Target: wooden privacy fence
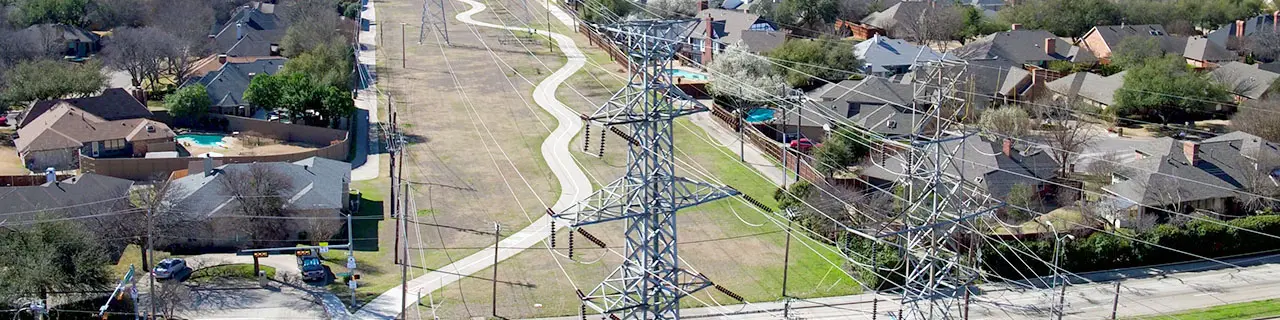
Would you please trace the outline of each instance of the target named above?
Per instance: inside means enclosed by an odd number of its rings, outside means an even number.
[[[47,177],[44,175],[4,175],[0,177],[0,186],[34,186],[43,184],[47,182]],[[67,174],[59,174],[55,176],[57,181],[61,181],[73,177],[73,175]]]

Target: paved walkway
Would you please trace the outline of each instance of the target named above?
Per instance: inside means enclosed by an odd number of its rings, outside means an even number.
[[[782,186],[787,173],[761,151],[749,143],[744,145],[737,132],[730,129],[721,123],[709,112],[702,112],[690,116],[692,122],[701,128],[713,139],[713,144],[718,144],[727,148],[735,155],[742,157],[748,165],[777,186]],[[703,104],[710,104],[711,100],[702,100]]]
[[[571,76],[578,72],[585,64],[585,57],[570,37],[539,29],[536,33],[551,36],[568,59],[567,63],[537,85],[534,91],[534,100],[538,105],[557,119],[558,125],[540,147],[548,165],[557,178],[562,191],[552,209],[559,211],[564,210],[588,197],[592,191],[591,185],[585,174],[575,163],[569,149],[569,143],[582,128],[583,123],[578,114],[556,98],[556,90]],[[490,267],[493,263],[493,246],[408,282],[408,295],[414,297],[433,292],[460,279]],[[539,214],[541,218],[499,243],[498,259],[504,260],[538,244],[550,234],[551,217]],[[380,295],[356,312],[355,317],[362,319],[389,319],[401,314],[402,286],[397,286]],[[487,5],[471,0],[457,0],[470,6],[469,10],[455,15],[460,22],[483,27],[527,31],[527,28],[512,27],[477,21],[472,16],[487,9]],[[556,7],[550,6],[551,14],[567,26],[573,26],[573,17]],[[562,221],[557,228],[568,225]]]
[[[372,144],[369,136],[370,126],[378,124],[379,95],[376,85],[377,40],[376,15],[373,5],[367,3],[361,13],[361,19],[369,22],[363,24],[358,36],[359,48],[357,52],[357,62],[360,71],[358,76],[361,81],[358,87],[355,103],[357,110],[355,124],[355,137],[356,146],[352,164],[353,168],[351,175],[353,181],[359,181],[375,179],[379,176],[380,159],[377,153],[371,151],[378,150],[379,146]]]

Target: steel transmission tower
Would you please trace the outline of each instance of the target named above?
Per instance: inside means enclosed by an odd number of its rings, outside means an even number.
[[[944,110],[964,110],[964,108],[947,108],[946,104],[964,100],[954,97],[956,83],[968,71],[964,62],[932,61],[916,66],[925,68],[926,77],[914,81],[917,86],[914,101],[918,108],[924,107],[923,113],[917,115],[916,132],[904,153],[904,191],[908,203],[898,219],[902,226],[898,231],[880,235],[884,239],[897,242],[905,264],[901,289],[901,319],[953,319],[965,309],[960,303],[977,276],[971,263],[973,258],[964,252],[976,249],[959,241],[972,229],[966,226],[972,219],[992,212],[997,208],[984,192],[978,192],[964,175],[973,165],[954,158],[963,158],[966,151],[971,152],[966,140],[979,138],[975,133],[961,132],[963,128],[951,128],[953,115]]]
[[[444,4],[444,0],[435,0],[438,5],[439,19],[438,23],[431,15],[431,8],[432,0],[424,0],[423,2],[418,43],[421,44],[425,41],[425,37],[430,24],[430,28],[436,30],[442,37],[446,44],[450,44],[449,40],[447,26],[447,20],[445,16]]]
[[[625,220],[625,261],[590,292],[578,292],[584,305],[598,312],[623,319],[679,319],[679,299],[712,284],[706,277],[681,268],[677,248],[677,225],[676,214],[678,210],[738,194],[736,190],[723,186],[717,186],[676,176],[673,161],[673,120],[678,117],[708,110],[675,87],[671,74],[666,72],[683,39],[688,39],[690,20],[650,20],[625,22],[604,28],[627,53],[631,69],[629,83],[586,119],[606,126],[624,125],[629,129],[627,173],[575,206],[554,216],[572,221],[572,226],[577,227],[618,220]]]

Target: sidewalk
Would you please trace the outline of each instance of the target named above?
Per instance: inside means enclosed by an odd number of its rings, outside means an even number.
[[[377,34],[375,8],[366,1],[364,10],[361,12],[362,24],[358,37],[359,47],[357,53],[358,75],[362,82],[358,87],[355,105],[357,107],[354,139],[356,144],[352,165],[351,177],[353,181],[359,181],[375,179],[379,176],[380,160],[379,155],[370,151],[379,149],[375,141],[369,137],[370,128],[378,123],[379,93],[376,86],[377,81],[376,68]]]
[[[794,182],[794,174],[791,178],[783,178],[789,175],[759,149],[749,143],[745,144],[745,148],[741,147],[741,142],[738,133],[717,122],[710,112],[703,112],[690,116],[692,122],[701,128],[712,138],[713,142],[725,147],[730,150],[736,155],[742,156],[746,163],[777,186],[782,186],[785,179],[790,179]],[[745,155],[741,154],[745,149]]]

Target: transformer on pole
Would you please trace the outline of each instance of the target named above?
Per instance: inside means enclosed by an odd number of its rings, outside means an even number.
[[[677,247],[677,210],[739,194],[736,190],[676,176],[673,160],[673,120],[678,117],[708,110],[676,87],[670,73],[672,59],[691,31],[692,20],[641,20],[624,22],[601,29],[626,50],[631,66],[629,83],[586,119],[605,126],[625,126],[628,130],[628,161],[626,175],[605,186],[580,203],[554,216],[571,222],[573,228],[618,220],[625,221],[625,260],[603,282],[587,292],[578,292],[585,308],[620,319],[679,319],[679,300],[684,296],[713,285],[706,277],[681,268]]]

